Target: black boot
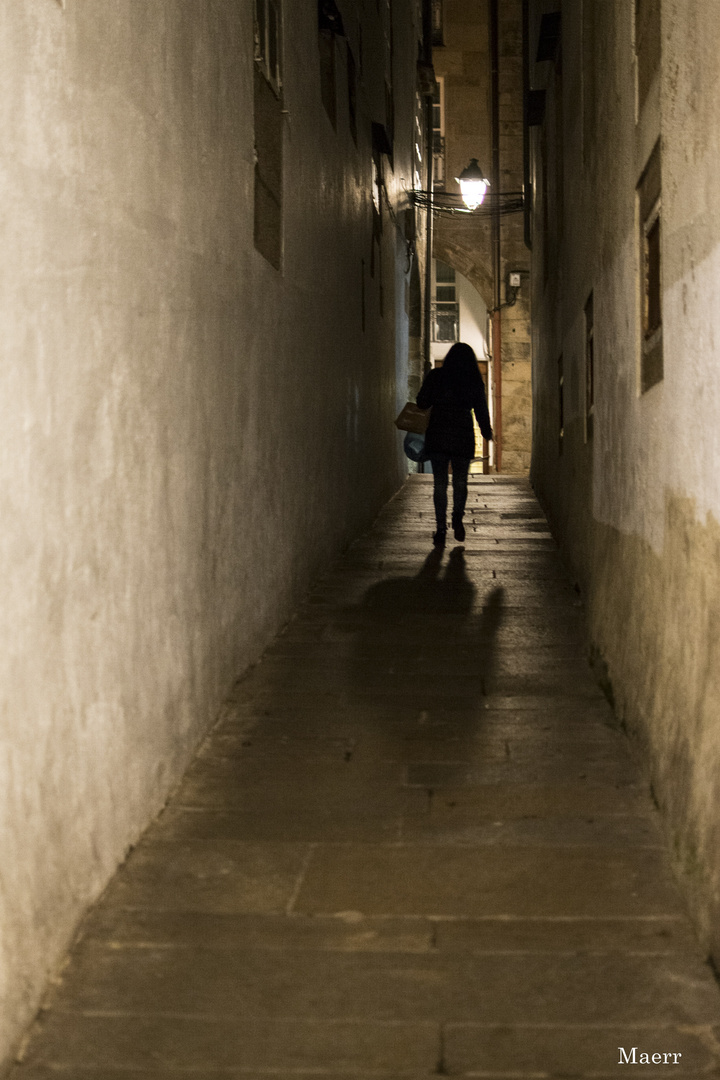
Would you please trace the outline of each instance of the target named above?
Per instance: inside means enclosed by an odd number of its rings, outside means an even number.
[[[466,535],[465,529],[462,520],[462,516],[453,513],[452,518],[452,522],[455,539],[459,542],[464,542]]]
[[[433,544],[437,547],[444,547],[446,543],[446,527],[441,527],[443,528],[438,527],[437,531],[433,535]]]

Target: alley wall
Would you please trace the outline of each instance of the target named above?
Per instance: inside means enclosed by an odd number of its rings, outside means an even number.
[[[411,177],[419,13],[411,0],[394,3],[395,34],[387,5],[347,5],[344,33],[319,35],[317,4],[287,4],[280,36],[281,85],[270,94],[255,59],[251,0],[82,0],[15,0],[0,5],[0,90],[2,229],[0,373],[3,603],[0,618],[0,1069],[18,1040],[84,912],[174,787],[235,679],[259,654],[308,587],[401,484],[406,470],[393,420],[406,398],[410,255],[405,241],[403,187]],[[373,120],[390,132],[392,159],[370,132]],[[373,151],[384,181],[373,198]],[[266,173],[258,189],[258,144]]]
[[[623,722],[646,766],[654,797],[662,810],[677,867],[705,945],[720,962],[720,387],[717,376],[720,333],[720,220],[717,190],[720,148],[716,135],[720,113],[720,8],[711,0],[646,0],[636,4],[602,2],[562,5],[561,51],[554,61],[533,65],[534,87],[545,90],[545,120],[532,130],[534,191],[533,242],[533,296],[534,424],[532,480],[574,570],[587,604],[593,656]],[[543,10],[560,5],[534,5],[533,59]]]

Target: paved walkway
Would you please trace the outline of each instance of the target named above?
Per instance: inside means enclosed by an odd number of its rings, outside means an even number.
[[[259,665],[238,684],[219,727],[204,747],[172,802],[132,854],[91,917],[13,1080],[160,1080],[280,1077],[420,1078],[435,1074],[498,1078],[626,1076],[638,1064],[641,1077],[720,1077],[720,992],[694,940],[668,869],[655,812],[584,658],[582,612],[533,495],[525,482],[481,478],[471,484],[467,545],[431,552],[432,512],[429,478],[415,477],[311,596]]]

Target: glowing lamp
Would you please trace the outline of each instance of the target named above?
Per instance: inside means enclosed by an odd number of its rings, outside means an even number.
[[[456,179],[460,186],[462,198],[469,210],[475,210],[483,201],[487,189],[490,185],[479,166],[477,159],[473,158],[469,164]]]

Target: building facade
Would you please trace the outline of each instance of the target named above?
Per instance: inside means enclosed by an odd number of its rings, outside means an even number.
[[[720,159],[716,133],[720,107],[717,55],[720,48],[720,8],[710,0],[592,0],[559,4],[529,2],[530,163],[532,178],[534,425],[532,480],[572,566],[587,605],[593,654],[622,721],[642,755],[703,940],[717,961],[720,957],[720,494],[720,392],[717,375],[720,334],[720,220],[716,180]]]

